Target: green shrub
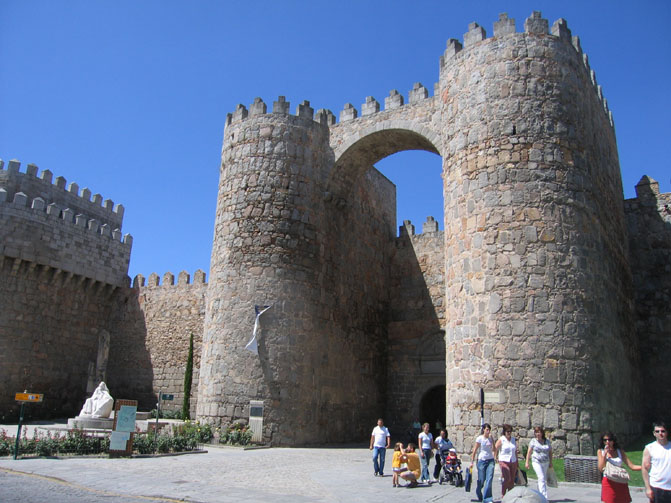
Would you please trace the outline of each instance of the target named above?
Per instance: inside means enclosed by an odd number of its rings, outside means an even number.
[[[145,434],[135,434],[133,438],[133,450],[136,451],[140,454],[150,454],[154,452],[154,444],[155,436],[153,432]]]
[[[193,334],[191,332],[189,346],[184,379],[184,396],[181,413],[181,419],[186,420],[190,419],[190,396],[192,383],[193,363]]]
[[[182,419],[182,414],[181,410],[167,410],[161,409],[159,415],[159,419],[163,418],[166,419]],[[150,416],[155,419],[156,417],[157,409],[152,409],[150,412]]]
[[[235,423],[228,427],[220,437],[220,443],[235,445],[248,445],[251,441],[253,434],[244,423]]]
[[[211,426],[207,423],[201,423],[198,421],[192,422],[194,421],[186,420],[183,424],[179,425],[174,428],[175,435],[181,435],[189,439],[193,439],[197,443],[208,443],[213,437],[213,432]]]
[[[8,436],[6,430],[2,429],[0,431],[0,456],[7,456],[13,453],[14,448],[15,438]]]

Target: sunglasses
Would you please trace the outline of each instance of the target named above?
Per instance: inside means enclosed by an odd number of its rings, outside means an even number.
[[[609,441],[613,441],[613,439],[611,438],[603,438],[602,440],[605,442]]]

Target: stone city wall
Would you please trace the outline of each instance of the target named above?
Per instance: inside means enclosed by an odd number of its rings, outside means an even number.
[[[0,396],[0,415],[6,420],[16,421],[18,414],[17,404],[13,401],[14,393],[26,391],[45,394],[44,403],[26,408],[28,417],[71,417],[78,413],[88,395],[94,389],[87,389],[87,384],[104,378],[107,361],[98,358],[99,348],[112,332],[114,300],[118,288],[50,266],[18,259],[0,256],[0,379],[4,391]]]
[[[634,285],[634,300],[636,316],[636,330],[641,354],[642,392],[646,422],[658,419],[670,421],[668,406],[671,401],[671,391],[665,383],[671,382],[671,367],[668,363],[668,356],[671,351],[671,193],[659,193],[659,183],[645,175],[636,186],[637,197],[624,201],[629,238],[630,261]]]
[[[38,167],[30,163],[22,173],[19,162],[11,160],[6,167],[0,160],[0,306],[0,378],[7,386],[8,393],[1,398],[0,411],[15,411],[11,393],[26,390],[45,394],[44,404],[30,409],[34,416],[60,416],[77,414],[87,396],[106,375],[110,340],[114,325],[116,298],[120,286],[128,285],[127,273],[132,241],[131,235],[120,236],[124,208],[96,194],[92,201],[88,188],[80,192],[77,184],[71,183],[66,191],[64,178],[58,177],[52,185],[52,173],[45,169],[38,177]]]
[[[445,316],[444,233],[438,230],[438,222],[432,217],[428,217],[422,228],[422,234],[415,234],[415,228],[409,220],[400,228],[400,235],[397,239],[391,270],[391,298],[388,337],[387,402],[385,420],[395,438],[406,442],[405,433],[415,419],[430,421],[433,427],[436,417],[422,417],[421,400],[432,388],[439,387],[443,396],[441,404],[445,404],[445,341],[444,336]]]
[[[42,178],[36,178],[37,167],[30,164],[28,173],[20,173],[18,161],[10,161],[8,170],[0,170],[0,255],[43,264],[99,281],[119,286],[128,285],[127,272],[133,238],[128,234],[122,237],[120,228],[124,208],[119,205],[113,210],[111,201],[106,201],[107,207],[101,208],[99,198],[95,204],[78,195],[76,184],[70,184],[70,192],[64,192],[64,182],[54,186],[49,184],[51,174],[46,171],[42,172]]]
[[[155,409],[158,392],[174,395],[174,401],[162,401],[161,408],[167,410],[181,410],[184,396],[183,384],[188,354],[190,333],[194,335],[193,374],[190,403],[191,416],[195,417],[203,324],[205,308],[204,301],[207,285],[204,271],[197,270],[192,282],[190,276],[185,270],[180,273],[176,284],[172,273],[164,274],[161,282],[158,275],[153,272],[146,280],[141,274],[135,277],[132,288],[125,289],[123,302],[118,305],[118,321],[110,351],[109,389],[127,398],[139,400],[142,410]]]
[[[90,219],[95,219],[101,227],[106,223],[110,230],[121,229],[124,213],[124,207],[120,204],[115,204],[111,199],[105,199],[99,194],[92,194],[91,190],[87,188],[79,189],[79,185],[75,182],[68,183],[64,177],[59,176],[54,179],[51,170],[40,170],[35,164],[27,164],[25,173],[20,171],[21,165],[19,161],[15,160],[8,161],[6,169],[2,160],[0,160],[0,187],[7,192],[7,200],[12,200],[15,194],[19,192],[24,193],[29,201],[38,197],[43,199],[47,205],[54,202],[60,210],[68,208],[72,210],[74,214],[84,214]]]

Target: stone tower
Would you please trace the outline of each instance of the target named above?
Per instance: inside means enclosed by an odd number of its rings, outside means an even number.
[[[351,103],[344,106],[338,125],[330,110],[313,111],[304,101],[293,116],[282,96],[269,112],[258,97],[248,110],[242,104],[228,117],[225,131],[200,372],[197,416],[215,423],[247,418],[250,400],[264,400],[264,436],[277,444],[294,445],[365,437],[369,425],[389,410],[387,382],[390,320],[390,270],[395,238],[395,187],[372,167],[376,161],[401,150],[422,149],[442,156],[445,210],[445,313],[446,353],[447,425],[461,449],[469,446],[480,425],[480,388],[488,392],[485,419],[495,424],[512,423],[520,436],[537,424],[552,429],[557,448],[592,453],[593,433],[606,426],[626,434],[635,431],[638,381],[630,302],[632,295],[618,158],[611,114],[578,42],[561,19],[552,26],[534,12],[518,34],[513,20],[502,14],[490,39],[483,28],[473,22],[462,43],[451,39],[440,61],[440,76],[434,97],[418,82],[410,92],[407,105],[395,89],[385,101],[385,109],[371,96],[361,105],[361,117]],[[252,332],[255,305],[273,305],[262,318],[258,356],[243,349]]]
[[[451,39],[441,63],[440,86],[443,143],[447,292],[447,341],[448,423],[453,431],[475,436],[479,419],[479,388],[490,391],[496,403],[488,404],[491,424],[509,423],[525,430],[540,424],[553,430],[553,439],[592,454],[593,433],[606,428],[626,434],[635,432],[638,381],[634,370],[637,356],[630,304],[632,290],[623,212],[621,178],[612,118],[577,38],[572,38],[564,20],[557,20],[548,34],[548,22],[535,12],[524,24],[524,33],[516,33],[514,21],[503,14],[494,25],[494,38],[486,38],[485,30],[473,22],[464,36],[464,45]]]
[[[317,122],[308,101],[298,106],[296,117],[289,114],[289,105],[281,96],[267,115],[265,104],[258,98],[248,112],[242,105],[228,118],[224,142],[203,343],[197,415],[216,422],[244,417],[251,398],[265,400],[267,435],[277,444],[299,444],[339,440],[348,434],[353,409],[366,417],[382,407],[382,394],[376,378],[383,372],[384,352],[383,323],[380,297],[384,297],[387,261],[383,250],[390,249],[394,220],[389,211],[370,206],[370,201],[388,200],[389,182],[370,176],[362,189],[352,191],[348,201],[327,191],[334,155],[328,144],[330,113],[320,111]],[[252,334],[255,304],[273,306],[263,315],[258,356],[243,349]]]

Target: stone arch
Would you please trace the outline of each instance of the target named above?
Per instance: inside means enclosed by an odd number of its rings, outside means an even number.
[[[433,153],[442,157],[440,137],[440,133],[418,120],[402,120],[390,118],[372,123],[351,126],[347,123],[342,123],[332,128],[331,143],[334,155],[334,166],[330,176],[329,187],[335,189],[334,185],[342,183],[345,188],[351,186],[363,173],[377,162],[384,158],[399,152],[409,150],[423,150]]]

